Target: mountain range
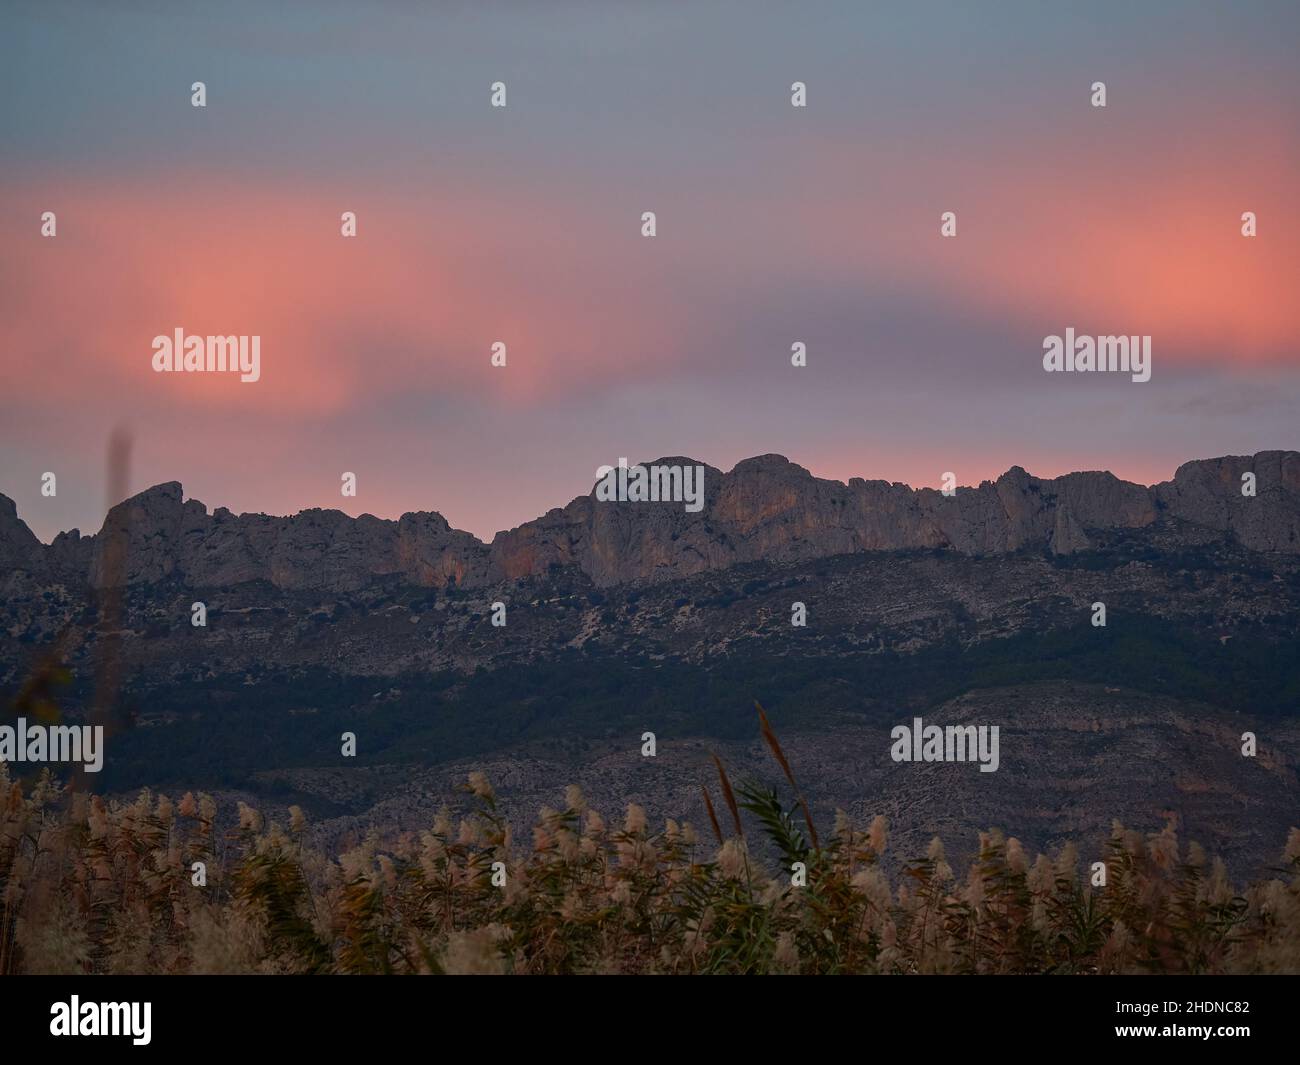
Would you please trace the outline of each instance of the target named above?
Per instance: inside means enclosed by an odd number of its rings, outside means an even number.
[[[754,700],[766,706],[817,817],[890,815],[899,854],[920,854],[936,832],[951,842],[996,825],[1033,846],[1100,846],[1113,819],[1153,832],[1168,818],[1250,876],[1272,862],[1300,803],[1300,453],[1274,451],[1186,462],[1170,481],[1146,488],[1097,471],[1040,479],[1015,466],[996,480],[947,494],[882,481],[825,481],[775,454],[744,460],[727,474],[706,466],[704,509],[579,498],[485,544],[428,511],[391,520],[314,509],[286,518],[209,509],[169,481],[115,505],[95,535],[66,532],[44,545],[0,495],[0,700],[8,703],[53,655],[73,678],[55,697],[69,718],[85,717],[111,675],[121,713],[97,787],[121,795],[143,786],[214,791],[271,805],[301,804],[336,844],[378,827],[422,828],[468,770],[487,768],[506,808],[529,820],[575,781],[606,811],[637,801],[655,815],[707,823],[699,792],[717,752],[740,776],[771,774],[755,721]],[[939,723],[1000,724],[1002,768],[986,775],[969,765],[898,765],[889,760],[890,729],[917,716]],[[340,757],[342,732],[358,736],[357,757]],[[1257,734],[1258,756],[1241,756],[1243,732]],[[645,731],[659,740],[655,758],[640,754]],[[191,625],[193,603],[205,603],[206,626]]]
[[[1300,552],[1300,454],[1290,450],[1186,462],[1170,481],[1147,487],[1123,481],[1106,472],[1082,472],[1041,480],[1014,466],[996,480],[951,492],[855,478],[844,482],[821,479],[777,454],[740,461],[728,474],[705,465],[705,507],[696,514],[670,504],[597,502],[594,492],[494,538],[490,545],[452,527],[436,512],[408,512],[395,521],[314,508],[286,518],[208,509],[197,500],[185,500],[178,481],[157,485],[113,507],[98,535],[65,532],[44,546],[18,517],[13,501],[0,494],[0,564],[10,576],[56,576],[100,587],[106,583],[105,546],[116,532],[126,536],[126,582],[135,585],[176,579],[192,587],[228,587],[259,580],[285,590],[353,591],[377,578],[398,577],[414,586],[480,588],[573,565],[599,588],[635,581],[665,581],[754,561],[793,562],[864,551],[937,548],[974,556],[1000,554],[1037,546],[1065,555],[1094,546],[1090,533],[1164,525],[1190,527],[1190,543],[1211,532],[1256,551]],[[1254,475],[1254,495],[1243,495],[1243,474]],[[692,459],[673,457],[653,463],[695,465]]]

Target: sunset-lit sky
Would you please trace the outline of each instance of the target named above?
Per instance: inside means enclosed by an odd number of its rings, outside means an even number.
[[[102,523],[106,439],[121,424],[134,436],[131,490],[174,479],[210,507],[285,514],[316,505],[388,517],[427,508],[486,539],[590,490],[599,465],[685,454],[725,469],[751,455],[778,451],[822,476],[879,478],[934,485],[946,469],[970,485],[1018,464],[1041,476],[1098,467],[1150,484],[1191,458],[1300,446],[1300,63],[1300,5],[1289,3],[635,3],[399,4],[191,4],[6,3],[0,16],[0,484],[39,537]],[[1071,325],[1080,333],[1152,335],[1153,380],[1044,373],[1041,341]],[[261,335],[262,380],[152,372],[152,337],[187,332]],[[940,237],[940,213],[957,212],[958,237]],[[356,211],[359,236],[340,237],[341,212]],[[508,107],[489,107],[489,85],[506,82]],[[808,83],[808,107],[789,106],[794,80]],[[358,497],[340,498],[342,472],[358,474]],[[57,212],[58,237],[41,237],[41,212]],[[1092,82],[1107,83],[1108,107],[1089,106]],[[640,236],[641,212],[657,212],[658,236]],[[508,367],[488,365],[495,340],[508,344]],[[794,340],[808,344],[808,367],[789,365]],[[1242,238],[1240,215],[1256,212],[1260,235]],[[42,472],[57,472],[58,496],[41,497]],[[207,108],[191,107],[190,85],[207,83]]]

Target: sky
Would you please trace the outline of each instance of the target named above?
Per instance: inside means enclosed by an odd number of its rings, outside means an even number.
[[[211,508],[286,514],[318,506],[388,517],[428,509],[486,540],[591,490],[598,466],[682,454],[726,470],[747,456],[778,452],[823,477],[976,484],[1019,464],[1040,477],[1091,468],[1154,484],[1189,459],[1300,447],[1300,260],[1296,197],[1300,179],[1300,5],[1289,3],[511,3],[7,3],[0,13],[0,489],[42,540],[66,529],[98,530],[106,507],[106,441],[120,427],[131,435],[130,491],[174,479]],[[1152,379],[1044,372],[1043,339],[1070,326],[1080,334],[1152,336]],[[261,336],[261,379],[153,372],[153,337],[185,332]],[[807,107],[791,107],[792,82],[807,84]],[[357,237],[340,235],[342,212],[356,212]],[[942,212],[956,212],[957,236],[940,235]],[[342,473],[356,473],[357,497],[340,496]],[[206,83],[207,107],[191,106],[193,82]],[[1244,211],[1256,213],[1258,236],[1241,236]],[[507,344],[507,366],[489,364],[495,341]],[[794,342],[807,344],[807,366],[790,365]],[[57,236],[41,236],[44,211],[56,213]],[[656,212],[656,236],[642,236],[642,212]],[[491,83],[501,81],[508,105],[491,107]],[[1095,81],[1106,83],[1106,107],[1091,106]],[[41,494],[44,472],[57,474],[55,496]]]

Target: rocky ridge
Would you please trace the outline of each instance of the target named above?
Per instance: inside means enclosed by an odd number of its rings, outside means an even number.
[[[126,582],[134,586],[174,580],[191,587],[228,587],[261,580],[283,590],[355,591],[377,577],[396,576],[415,586],[480,588],[515,579],[544,575],[554,567],[576,567],[602,588],[629,582],[671,580],[752,561],[792,562],[865,551],[937,548],[977,557],[1039,547],[1061,555],[1090,549],[1091,532],[1169,524],[1199,544],[1209,535],[1258,551],[1300,553],[1300,452],[1271,451],[1188,462],[1167,482],[1148,487],[1120,480],[1109,472],[1078,472],[1051,479],[1038,479],[1016,465],[995,480],[945,496],[938,490],[882,481],[821,479],[777,454],[743,460],[727,473],[705,466],[705,506],[696,514],[675,503],[598,502],[594,491],[485,543],[432,512],[407,513],[395,521],[314,508],[287,518],[213,510],[185,496],[178,481],[155,486],[111,508],[99,533],[86,537],[73,529],[44,546],[18,517],[13,501],[0,494],[0,592],[17,581],[51,579],[101,588],[108,580],[107,548],[116,533],[126,537]],[[1242,476],[1255,474],[1256,496],[1242,495]],[[696,464],[694,460],[677,457],[655,460],[659,464]]]

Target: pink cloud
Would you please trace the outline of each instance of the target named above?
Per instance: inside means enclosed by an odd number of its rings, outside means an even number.
[[[529,404],[597,382],[663,373],[677,346],[653,280],[629,286],[620,263],[588,233],[549,220],[543,205],[486,193],[453,201],[437,188],[358,197],[282,185],[236,191],[209,177],[172,176],[133,183],[51,184],[6,191],[8,201],[42,206],[6,214],[0,237],[12,251],[0,300],[0,337],[10,372],[28,403],[69,411],[121,400],[144,411],[162,406],[198,411],[235,409],[290,418],[336,416],[364,401],[398,393],[494,395],[503,404]],[[190,334],[261,335],[262,380],[244,385],[233,375],[153,373],[151,339],[181,326]],[[509,346],[509,372],[493,373],[487,358],[496,339]],[[58,212],[59,234],[53,241],[39,236],[39,213],[46,208]],[[350,208],[359,214],[357,239],[340,236],[340,213]],[[639,350],[627,351],[628,335],[636,336]]]
[[[1300,302],[1293,297],[1300,264],[1293,204],[1294,176],[1300,169],[1300,145],[1281,117],[1258,116],[1234,127],[1224,115],[1212,126],[1163,133],[1163,143],[1145,145],[1140,132],[1126,127],[1079,137],[1077,127],[1052,142],[985,143],[977,156],[933,147],[923,154],[874,156],[862,146],[823,145],[813,167],[818,172],[864,176],[859,189],[836,183],[831,194],[808,198],[792,208],[791,230],[801,256],[836,277],[851,272],[867,283],[883,280],[974,303],[1004,321],[1048,319],[1086,331],[1152,334],[1161,356],[1186,361],[1205,357],[1245,363],[1300,363]],[[958,215],[958,237],[940,238],[940,214],[949,209]],[[1240,233],[1242,211],[1256,212],[1260,235],[1248,239]]]

